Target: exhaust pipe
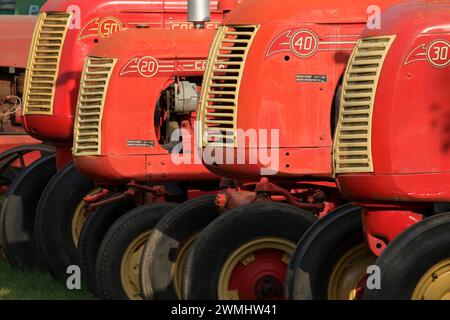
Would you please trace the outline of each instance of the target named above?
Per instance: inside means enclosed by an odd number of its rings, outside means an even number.
[[[188,0],[188,21],[193,23],[195,28],[199,29],[205,27],[205,22],[211,21],[211,15],[210,0]]]

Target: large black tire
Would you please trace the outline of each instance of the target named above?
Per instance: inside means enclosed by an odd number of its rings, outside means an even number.
[[[1,215],[1,233],[3,250],[8,260],[11,265],[20,269],[29,270],[44,269],[43,263],[36,246],[34,228],[36,209],[41,195],[47,184],[56,173],[56,160],[54,154],[43,158],[35,162],[21,173],[10,187],[2,206]]]
[[[448,298],[450,293],[450,284],[448,280],[450,273],[450,213],[444,213],[426,219],[412,226],[402,233],[390,243],[376,262],[381,274],[379,289],[366,289],[364,293],[364,299],[371,300],[407,300],[414,299],[423,300]],[[438,263],[443,265],[437,267]]]
[[[140,299],[141,297],[139,286],[139,280],[138,276],[140,259],[143,248],[150,234],[160,219],[176,205],[171,203],[164,203],[139,207],[125,214],[114,223],[108,231],[102,242],[98,252],[96,266],[96,275],[98,291],[100,298],[111,300],[117,300]],[[130,275],[131,262],[127,264],[127,258],[136,257],[133,261],[133,270],[134,274],[127,278],[122,279],[122,273],[126,276]],[[132,279],[136,273],[137,280]],[[122,264],[126,265],[122,269]]]
[[[96,210],[89,216],[84,225],[81,232],[78,247],[79,262],[81,267],[83,280],[89,291],[97,295],[98,295],[98,292],[96,284],[95,267],[97,255],[100,245],[105,235],[114,222],[123,215],[136,207],[134,199],[128,199],[116,202],[115,202],[102,207]]]
[[[165,300],[172,300],[181,299],[181,276],[184,264],[188,255],[189,249],[195,238],[205,227],[219,216],[215,203],[215,195],[207,195],[187,201],[179,205],[164,216],[156,226],[145,246],[141,261],[140,282],[142,293],[145,299]]]
[[[86,195],[95,188],[94,183],[77,172],[73,163],[69,163],[56,174],[48,184],[43,193],[40,200],[36,211],[35,232],[37,246],[49,272],[54,276],[60,279],[66,279],[67,275],[67,267],[71,265],[78,265],[77,245],[72,235],[72,224],[75,212],[78,206]]]
[[[13,148],[6,151],[0,154],[0,185],[10,185],[23,170],[36,161],[50,155],[54,154],[55,148],[52,146],[44,144],[35,144],[31,145],[25,145]],[[35,155],[39,154],[39,158],[32,162],[27,161],[27,155]],[[20,168],[17,168],[13,165],[17,162],[21,163],[20,164]]]
[[[0,187],[9,187],[22,172],[33,163],[47,156],[54,154],[55,148],[52,146],[45,144],[34,144],[30,145],[25,145],[9,149],[0,154]],[[30,161],[29,156],[35,157],[39,155],[39,157],[33,161]],[[2,255],[2,249],[0,243],[0,258]],[[20,167],[16,167],[17,161],[20,165]],[[1,226],[0,228],[0,240],[1,238]]]
[[[368,266],[374,263],[376,258],[364,244],[363,229],[361,215],[361,207],[346,205],[329,213],[310,228],[301,239],[291,260],[286,278],[286,290],[288,299],[304,300],[351,299],[357,298],[356,289],[364,278]]]
[[[225,213],[205,228],[196,241],[192,249],[187,262],[183,284],[183,297],[190,300],[207,299],[279,299],[283,298],[283,286],[288,260],[301,236],[317,219],[310,213],[286,204],[261,202],[244,206]],[[249,277],[249,273],[257,276]]]

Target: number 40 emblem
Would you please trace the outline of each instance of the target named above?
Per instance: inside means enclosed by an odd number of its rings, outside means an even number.
[[[307,58],[315,54],[318,49],[319,45],[319,39],[317,35],[312,32],[308,30],[299,30],[292,36],[290,44],[291,49],[293,53],[297,56],[301,58]]]

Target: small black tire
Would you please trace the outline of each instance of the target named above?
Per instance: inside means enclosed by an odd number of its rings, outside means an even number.
[[[345,205],[329,213],[310,228],[302,237],[290,262],[286,278],[286,294],[288,299],[303,300],[317,300],[340,299],[355,299],[356,288],[365,275],[366,267],[374,263],[376,258],[364,244],[364,237],[361,214],[361,208],[349,205]],[[332,281],[335,277],[337,267],[351,271],[350,276],[354,276],[355,281],[349,281],[348,277],[341,287],[330,285],[330,283],[336,283],[339,279]],[[342,261],[347,255],[349,264],[342,265]]]
[[[188,254],[189,248],[195,238],[205,227],[219,216],[215,202],[216,195],[207,195],[184,202],[176,207],[164,216],[156,226],[145,246],[141,261],[140,282],[142,293],[145,299],[166,300],[174,300],[181,299],[181,278],[174,274],[175,270],[183,267],[176,265],[179,263],[183,265]]]
[[[425,219],[415,224],[403,232],[388,245],[376,262],[380,272],[380,287],[371,289],[365,288],[364,295],[364,300],[437,300],[442,298],[450,292],[450,286],[447,281],[450,271],[450,213],[443,213]]]
[[[13,266],[23,270],[45,270],[45,266],[37,249],[34,230],[36,212],[36,208],[40,199],[41,195],[47,184],[56,173],[56,159],[54,155],[50,155],[42,158],[36,161],[24,170],[16,179],[10,187],[7,193],[1,209],[1,233],[3,249],[9,263]]]
[[[206,227],[195,242],[187,262],[183,284],[183,297],[189,300],[252,299],[282,298],[284,279],[289,257],[300,238],[317,219],[309,212],[283,203],[259,202],[237,208],[222,215]],[[224,274],[232,275],[243,263],[228,264],[231,258],[247,254],[247,247],[251,250],[250,255],[256,257],[245,264],[246,268],[259,268],[260,263],[265,264],[265,269],[258,273],[257,281],[249,281],[245,276],[234,282],[238,284],[238,288],[230,289],[232,276],[224,277]],[[258,295],[256,288],[261,283],[266,293],[265,281],[269,281],[268,294]],[[276,260],[271,263],[266,263],[267,258],[273,251],[277,252]],[[228,298],[228,293],[236,295]],[[277,246],[283,246],[278,252]],[[224,294],[218,293],[223,288]],[[251,293],[246,295],[240,292]],[[226,268],[230,266],[231,271]]]
[[[128,273],[122,270],[122,264],[127,257],[127,251],[133,248],[136,241],[140,241],[143,243],[136,243],[136,247],[144,247],[146,241],[149,235],[161,218],[168,212],[176,206],[170,202],[161,204],[148,205],[139,207],[125,214],[114,223],[108,231],[101,244],[98,252],[96,264],[96,274],[98,293],[100,298],[110,300],[125,300],[140,299],[139,278],[133,283],[121,277],[122,271],[126,274]],[[139,273],[139,266],[135,266],[134,271]],[[138,264],[140,263],[140,255],[139,257]],[[139,253],[138,249],[135,254]]]
[[[126,199],[121,201],[112,203],[97,209],[88,217],[81,231],[78,246],[78,251],[79,261],[82,272],[83,281],[91,293],[98,295],[98,292],[96,284],[95,268],[97,255],[102,240],[113,223],[123,215],[136,207],[134,199]]]
[[[78,265],[78,257],[77,248],[72,235],[72,223],[77,206],[82,202],[84,197],[95,188],[94,183],[79,173],[72,162],[63,167],[49,182],[42,195],[36,210],[35,229],[36,240],[37,246],[50,274],[59,279],[65,280],[67,277],[67,268],[72,265]]]

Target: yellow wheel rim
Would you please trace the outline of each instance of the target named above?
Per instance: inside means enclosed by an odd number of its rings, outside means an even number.
[[[86,203],[83,199],[77,206],[73,215],[71,225],[71,230],[73,242],[76,248],[78,248],[78,244],[81,232],[82,229],[87,218],[85,215],[86,211],[85,206]],[[101,190],[99,187],[88,193],[88,196],[91,196],[97,193]]]
[[[355,300],[357,297],[357,290],[360,283],[366,275],[367,267],[374,264],[376,258],[365,244],[361,244],[348,251],[338,262],[333,269],[328,286],[328,300]]]
[[[435,265],[427,271],[419,281],[412,295],[412,300],[450,300],[450,259],[445,259],[447,260],[442,261]]]
[[[151,232],[152,231],[148,231],[137,236],[127,248],[122,258],[121,267],[121,280],[122,286],[127,295],[130,300],[141,300],[142,298],[140,294],[139,278],[140,262],[143,250],[146,242]]]
[[[179,250],[174,264],[172,269],[173,279],[174,285],[178,299],[182,300],[182,282],[185,269],[190,250],[195,240],[197,239],[198,235],[195,235],[183,244]]]
[[[230,280],[236,267],[240,265],[245,266],[249,266],[252,264],[257,262],[256,253],[261,250],[275,250],[280,251],[280,260],[285,267],[284,273],[287,269],[287,265],[295,249],[295,244],[285,239],[268,237],[259,239],[246,243],[234,251],[233,251],[224,264],[221,270],[218,283],[218,298],[221,300],[238,300],[243,297],[239,297],[239,292],[230,288]]]

